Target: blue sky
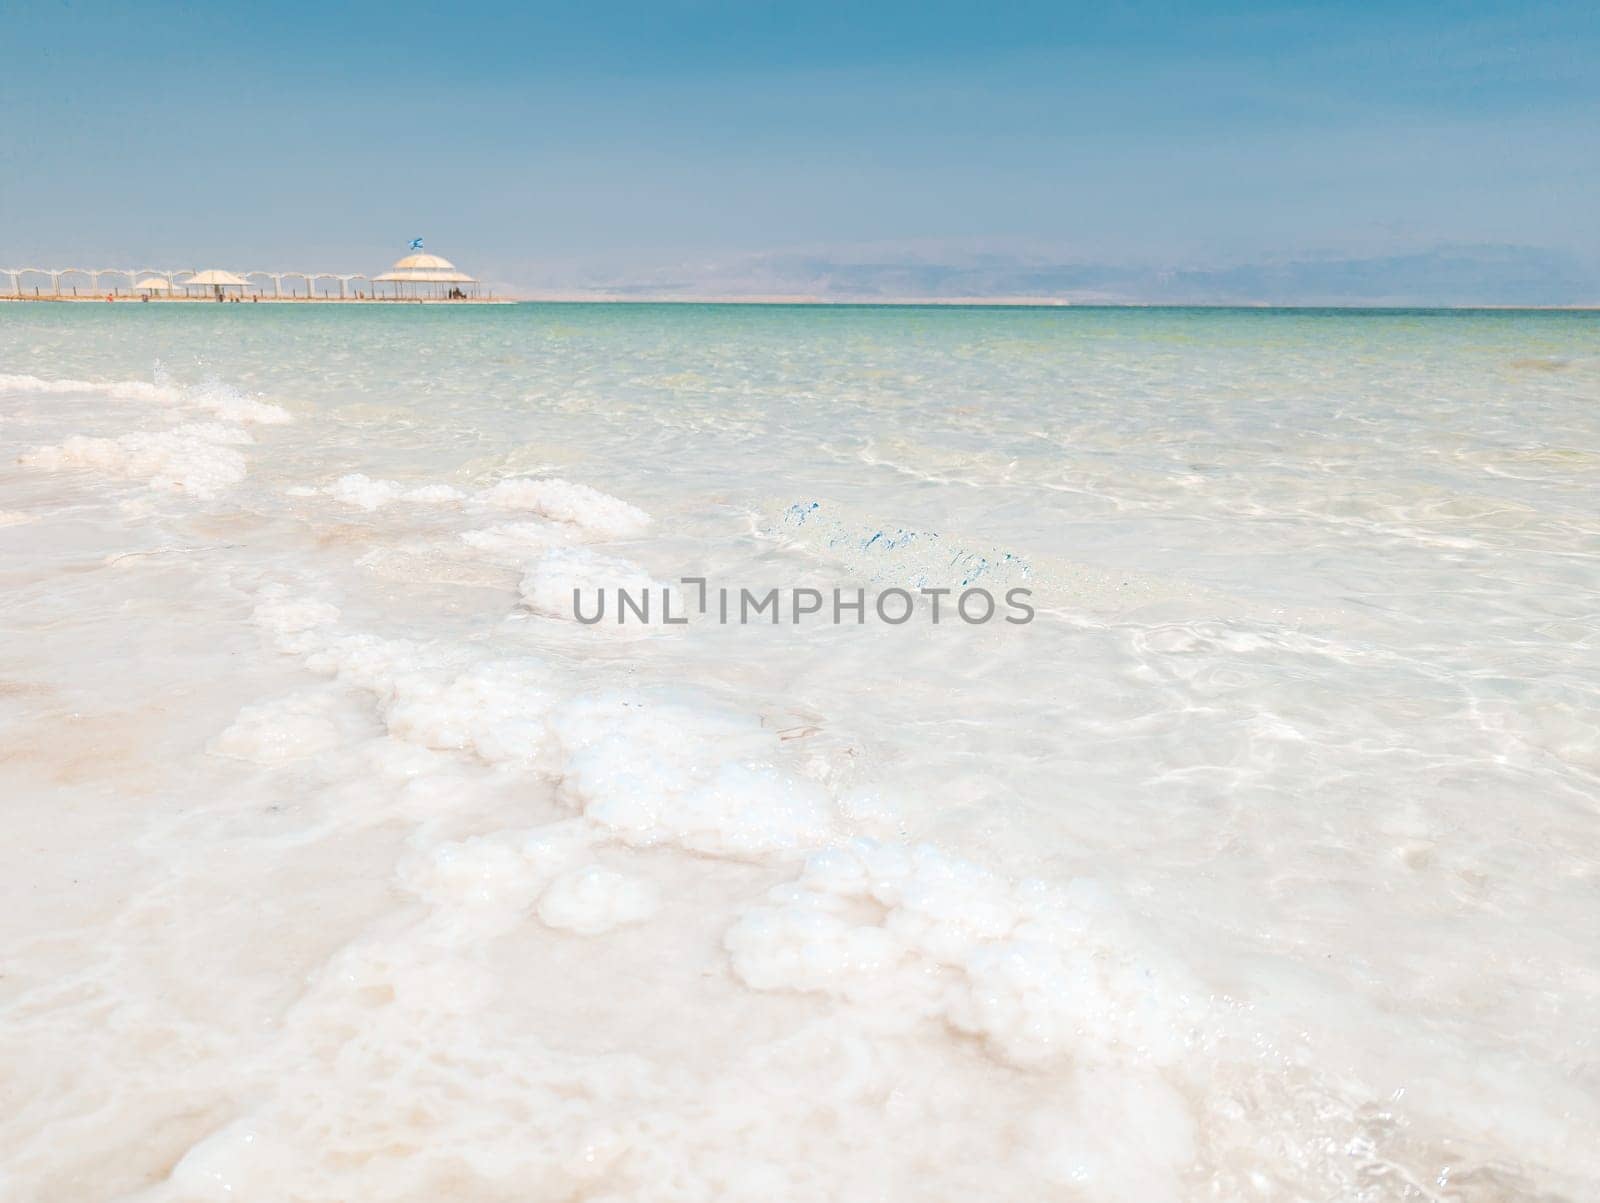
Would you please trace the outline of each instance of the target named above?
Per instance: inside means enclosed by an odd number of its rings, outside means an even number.
[[[1392,256],[1438,246],[1531,245],[1586,263],[1600,256],[1600,5],[1586,4],[717,4],[69,4],[12,0],[0,8],[0,260],[199,262],[359,270],[388,261],[413,235],[492,278],[514,282],[687,278],[704,269],[737,280],[739,263],[777,254],[964,262],[987,255],[1165,269],[1311,257]]]

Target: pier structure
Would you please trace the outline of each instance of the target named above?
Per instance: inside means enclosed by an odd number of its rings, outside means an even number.
[[[29,295],[23,277],[34,276],[48,279],[47,291],[40,282],[35,281],[32,295],[60,298],[64,296],[62,281],[64,277],[79,277],[87,280],[89,295],[102,295],[101,282],[103,278],[114,277],[126,278],[126,290],[113,283],[111,291],[115,293],[126,291],[131,294],[137,291],[137,283],[141,278],[152,277],[164,278],[170,286],[175,276],[194,273],[190,271],[149,268],[135,269],[62,267],[58,268],[21,267],[0,269],[9,286],[6,296],[18,297]],[[69,286],[75,296],[78,285],[72,282]]]
[[[253,301],[292,302],[376,301],[397,302],[493,300],[483,295],[480,282],[437,255],[417,253],[406,256],[382,274],[295,271],[138,268],[28,267],[0,268],[0,300],[85,300],[123,297],[176,302],[239,296]]]
[[[338,298],[343,300],[352,298],[352,286],[355,281],[366,281],[370,287],[353,291],[362,299],[368,299],[372,277],[364,273],[304,272],[296,271],[276,272],[260,270],[253,270],[237,273],[247,280],[260,279],[270,284],[273,299],[285,299],[284,280],[297,280],[303,282],[307,298],[316,297],[316,281],[329,280],[337,282]],[[290,297],[297,295],[291,285]]]

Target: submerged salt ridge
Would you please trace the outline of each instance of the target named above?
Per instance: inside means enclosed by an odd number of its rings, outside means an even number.
[[[540,474],[459,448],[385,461],[381,419],[284,401],[297,421],[244,426],[245,475],[200,492],[123,466],[34,462],[7,479],[3,505],[50,529],[99,594],[39,581],[25,603],[94,621],[129,609],[164,633],[158,651],[110,683],[51,643],[6,670],[82,686],[73,709],[121,704],[144,742],[182,752],[157,766],[63,767],[36,795],[93,804],[127,827],[145,865],[98,922],[28,932],[30,968],[5,996],[0,1054],[49,1087],[0,1127],[9,1179],[23,1197],[150,1199],[823,1199],[1580,1198],[1597,1171],[1585,1139],[1600,1114],[1581,1077],[1521,1055],[1492,1027],[1563,946],[1526,931],[1508,963],[1471,897],[1525,841],[1499,841],[1488,811],[1479,819],[1485,853],[1444,836],[1415,792],[1430,777],[1485,775],[1474,740],[1491,739],[1524,788],[1554,871],[1498,886],[1498,908],[1584,915],[1582,683],[1554,675],[1528,706],[1471,696],[1480,728],[1461,732],[1452,664],[1402,642],[1390,620],[1323,614],[1306,630],[1215,614],[1217,587],[1144,592],[1145,611],[1103,622],[1076,605],[1016,646],[986,631],[787,635],[694,628],[631,640],[563,620],[572,584],[641,582],[708,567],[753,584],[775,554],[810,572],[877,525],[870,497],[826,509],[846,540],[720,559],[746,521],[737,503],[689,525],[705,494],[633,493],[603,456]],[[137,441],[197,415],[180,388],[153,406],[137,387],[20,388],[3,433],[27,455],[74,438]],[[1360,749],[1383,760],[1396,805],[1367,815],[1356,791]],[[961,544],[1018,548],[1032,567],[1064,552],[1002,535]],[[1246,847],[1272,848],[1272,878],[1252,887]],[[1525,1036],[1548,1054],[1574,1036],[1534,1021]],[[1281,875],[1302,903],[1286,918],[1272,900]],[[1066,776],[1049,748],[1093,746]],[[886,576],[926,570],[914,556],[880,565]],[[1028,659],[1086,695],[1056,694]],[[71,497],[77,518],[61,518],[47,488]],[[1460,999],[1441,1024],[1430,991]],[[1324,692],[1280,692],[1279,674]]]
[[[843,1019],[869,1041],[934,1022],[982,1038],[998,1058],[1024,1066],[1073,1055],[1102,1061],[1118,1049],[1138,1063],[1167,1064],[1185,1036],[1135,1012],[1178,987],[1158,977],[1134,946],[1120,950],[1089,929],[1114,908],[1102,897],[1090,905],[1040,883],[1017,892],[1000,877],[931,846],[876,840],[860,832],[894,833],[894,810],[872,789],[833,787],[828,764],[784,755],[781,736],[761,719],[683,689],[584,690],[577,674],[529,657],[494,659],[473,648],[345,630],[337,606],[266,585],[253,615],[276,647],[335,683],[246,704],[210,744],[212,754],[276,770],[349,757],[391,779],[393,810],[365,818],[417,821],[394,879],[424,912],[349,943],[287,1015],[285,1033],[246,1073],[297,1066],[276,1090],[182,1155],[165,1181],[139,1196],[174,1200],[260,1193],[311,1198],[392,1197],[403,1180],[429,1198],[464,1156],[469,1186],[490,1198],[541,1180],[562,1194],[607,1183],[654,1198],[664,1186],[650,1160],[669,1156],[687,1198],[713,1188],[746,1135],[714,1117],[688,1116],[677,1131],[634,1134],[596,1152],[594,1130],[639,1123],[613,1113],[654,1103],[664,1084],[600,1107],[538,1143],[520,1126],[444,1140],[417,1130],[427,1145],[397,1159],[388,1147],[414,1123],[406,1116],[445,1105],[425,1083],[398,1090],[386,1122],[304,1044],[321,1025],[371,1021],[373,1008],[399,1026],[386,1057],[420,1041],[445,1063],[488,1055],[509,1057],[524,1109],[547,1104],[549,1056],[458,1030],[496,988],[473,963],[494,939],[531,923],[587,939],[658,918],[663,887],[595,858],[607,846],[733,858],[800,875],[756,906],[730,907],[723,939],[735,978],[756,990],[799,990],[841,997],[871,1013]],[[640,534],[650,523],[643,511],[593,489],[557,480],[508,479],[470,494],[445,485],[406,487],[352,473],[325,489],[292,491],[370,512],[398,503],[532,511],[580,541]],[[471,788],[459,759],[538,783],[571,818],[445,839],[428,812]],[[181,457],[190,439],[221,447],[233,434],[180,427],[164,433],[74,437],[23,457],[26,466],[49,471],[83,468],[143,479],[157,447]],[[523,594],[536,613],[562,614],[572,574],[593,587],[631,582],[629,563],[570,545],[534,560]],[[181,481],[153,469],[150,480],[208,500],[246,476],[239,471],[204,475],[192,461]],[[606,1058],[587,1068],[567,1056],[556,1061],[602,1099],[618,1090]],[[378,1124],[365,1155],[330,1160],[316,1144],[330,1122],[344,1144]],[[1174,1178],[1181,1154],[1115,1174],[1112,1181]],[[1183,1106],[1150,1068],[1141,1089],[1178,1117]],[[72,383],[57,392],[148,399],[141,389]],[[861,1170],[845,1159],[826,1175],[830,1197]],[[883,916],[856,915],[851,898],[878,899]],[[1032,1155],[1045,1167],[1060,1156],[1045,1139]],[[1187,1122],[1174,1119],[1177,1154],[1188,1149]],[[1084,1172],[1068,1162],[1048,1175],[1065,1181]],[[371,696],[371,714],[350,702],[350,691]],[[550,1117],[534,1109],[527,1120],[543,1130]]]
[[[0,392],[27,397],[97,397],[146,405],[156,411],[177,414],[199,410],[217,416],[218,422],[185,422],[160,430],[136,430],[112,437],[76,433],[56,444],[40,446],[19,457],[22,464],[47,471],[75,468],[148,483],[152,489],[185,491],[207,499],[245,479],[249,459],[236,448],[254,441],[246,426],[255,424],[276,425],[289,422],[292,416],[282,407],[251,399],[217,382],[186,389],[165,384],[128,381],[47,380],[20,374],[0,374]]]
[[[781,736],[760,719],[682,689],[584,691],[581,676],[532,658],[494,659],[472,650],[346,631],[335,606],[268,587],[253,616],[277,647],[341,686],[369,695],[388,738],[375,753],[390,760],[394,742],[435,755],[405,759],[403,795],[427,797],[458,790],[449,754],[541,781],[568,819],[446,840],[417,826],[397,881],[427,906],[425,949],[406,948],[405,960],[468,956],[494,938],[529,923],[589,937],[658,918],[662,887],[594,859],[608,844],[732,858],[799,875],[733,915],[722,940],[736,978],[754,989],[816,992],[850,1004],[832,1020],[870,1040],[908,1039],[929,1023],[977,1037],[1001,1062],[1071,1074],[1071,1063],[1116,1066],[1118,1089],[1100,1101],[1130,1126],[1162,1126],[1168,1142],[1130,1164],[1110,1146],[1063,1157],[1053,1133],[1041,1132],[1029,1152],[1042,1184],[1102,1179],[1108,1189],[1171,1193],[1194,1141],[1182,1097],[1161,1076],[1205,1030],[1205,1004],[1183,969],[1121,917],[1114,902],[1087,882],[1060,889],[1038,882],[1015,884],[938,848],[895,841],[894,809],[875,788],[838,788],[829,765],[784,755]],[[189,1153],[173,1172],[170,1197],[209,1184],[304,1189],[304,1076],[286,1094]],[[352,741],[339,694],[301,691],[245,709],[214,745],[225,754],[272,765],[315,756]],[[684,1159],[674,1170],[688,1198],[712,1189],[732,1135],[690,1126],[654,1152]],[[512,1131],[482,1189],[500,1191],[529,1175],[548,1176],[550,1151],[523,1147],[528,1134]],[[610,1178],[655,1198],[663,1185],[622,1168],[641,1154],[636,1134],[626,1156],[594,1157],[561,1188],[582,1191]],[[330,1196],[393,1190],[387,1175],[403,1171],[374,1150],[373,1164],[325,1179]],[[804,1177],[829,1180],[828,1197],[848,1188],[857,1168],[843,1162],[825,1173],[806,1165]],[[362,986],[404,1000],[407,982],[368,968]],[[1015,1121],[1002,1115],[991,1136],[973,1116],[978,1141],[1001,1139]],[[366,958],[371,938],[361,938],[340,956]],[[426,1007],[414,1024],[435,1024]],[[784,1191],[809,1192],[797,1178]]]

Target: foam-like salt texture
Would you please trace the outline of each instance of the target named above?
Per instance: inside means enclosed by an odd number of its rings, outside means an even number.
[[[98,395],[113,399],[158,402],[177,401],[181,395],[177,390],[168,386],[144,381],[123,380],[97,382],[73,379],[45,379],[31,375],[0,373],[0,391],[49,395]]]
[[[400,502],[428,505],[455,503],[465,499],[466,494],[451,486],[440,484],[423,485],[409,488],[393,480],[375,479],[361,473],[351,473],[341,477],[324,491],[329,497],[343,504],[369,512]]]
[[[470,504],[495,510],[526,510],[546,519],[547,523],[500,523],[478,531],[463,532],[460,538],[470,546],[495,554],[564,545],[577,541],[613,540],[636,536],[649,528],[650,516],[622,500],[589,487],[558,479],[511,478],[470,494],[443,483],[409,486],[393,480],[376,479],[359,472],[346,474],[324,489],[299,487],[289,490],[295,496],[325,495],[342,504],[370,513],[400,503],[416,505]]]
[[[501,481],[479,495],[486,504],[502,509],[528,510],[550,519],[570,524],[598,539],[625,539],[642,534],[650,526],[650,516],[643,511],[619,499],[587,486],[558,479],[541,480],[514,478]]]
[[[212,741],[212,752],[267,765],[302,759],[349,745],[366,732],[369,726],[352,713],[348,702],[338,694],[325,690],[306,690],[283,698],[244,707],[231,725]]]
[[[382,720],[393,737],[428,748],[469,753],[484,763],[557,773],[565,800],[625,843],[643,846],[665,843],[695,851],[734,856],[807,848],[828,839],[839,817],[823,785],[780,766],[780,739],[757,718],[684,692],[569,694],[544,662],[531,658],[466,662],[461,652],[338,632],[332,624],[337,611],[326,604],[274,596],[257,605],[255,617],[281,647],[306,653],[308,666],[374,693]]]
[[[602,934],[620,926],[646,921],[653,917],[660,908],[659,893],[651,884],[597,865],[588,865],[570,871],[555,879],[541,897],[537,911],[539,918],[550,927],[586,935]]]
[[[604,606],[603,619],[594,625],[609,628],[643,629],[646,625],[629,610],[625,621],[619,622],[619,592],[626,592],[636,605],[649,605],[651,618],[659,621],[662,585],[638,565],[618,557],[603,555],[583,546],[549,550],[528,565],[520,585],[521,598],[527,607],[543,617],[576,620],[575,606],[581,605],[584,617],[592,617]]]
[[[660,910],[659,893],[650,882],[594,863],[589,856],[605,832],[581,819],[569,819],[526,830],[506,830],[462,840],[423,844],[400,868],[400,882],[454,924],[469,922],[479,935],[491,928],[504,930],[534,916],[548,927],[583,935],[598,935],[624,925],[646,922]]]
[[[58,444],[41,447],[21,457],[22,465],[51,472],[77,468],[117,478],[146,481],[151,488],[181,491],[200,498],[210,498],[246,479],[248,460],[232,447],[253,441],[243,429],[214,423],[194,423],[158,432],[136,432],[113,439],[75,435]]]
[[[406,887],[433,905],[506,912],[506,921],[513,923],[531,908],[549,879],[549,872],[523,854],[520,838],[499,834],[436,844],[401,866],[400,879]]]
[[[292,422],[292,415],[283,407],[248,397],[217,380],[185,388],[158,379],[154,382],[127,380],[97,382],[73,379],[45,379],[29,375],[0,374],[0,392],[66,396],[100,396],[119,401],[134,401],[173,406],[188,406],[209,411],[224,421],[251,424],[278,425]]]
[[[536,764],[546,752],[548,733],[547,718],[557,702],[544,664],[531,658],[478,664],[459,674],[439,669],[414,670],[393,676],[381,714],[392,736],[433,749],[468,751],[490,764],[517,763]]]
[[[1173,1064],[1187,1047],[1200,1017],[1195,987],[1181,968],[1141,939],[1094,883],[1079,881],[1062,888],[1035,882],[1014,885],[986,870],[929,846],[907,846],[860,839],[811,854],[800,877],[745,914],[725,938],[736,972],[754,988],[820,991],[859,1001],[890,1002],[913,1015],[940,1014],[953,1028],[981,1036],[1010,1061],[1028,1066],[1066,1055],[1077,1061],[1136,1058],[1157,1065]]]
[[[644,846],[667,843],[693,851],[737,857],[805,848],[828,838],[836,817],[824,788],[777,765],[778,737],[756,718],[682,693],[600,693],[573,699],[557,711],[550,726],[563,755],[562,796],[626,843]]]
[[[252,621],[268,633],[280,651],[290,654],[302,655],[322,647],[326,637],[324,632],[340,619],[340,610],[330,603],[314,599],[293,597],[280,588],[263,590],[263,598],[252,610]]]
[[[209,411],[224,421],[260,425],[284,425],[293,422],[292,414],[281,406],[246,396],[219,382],[211,382],[182,390],[180,396],[181,402]]]
[[[571,526],[550,522],[517,522],[497,524],[484,528],[462,532],[459,537],[461,541],[476,550],[511,563],[522,564],[528,556],[572,543],[576,536]]]
[[[363,633],[352,634],[339,632],[321,638],[306,660],[307,668],[334,677],[341,683],[368,690],[384,702],[395,698],[397,682],[409,674],[447,668],[462,661],[461,652],[412,640],[390,639]]]
[[[392,737],[433,749],[465,752],[488,764],[543,770],[560,777],[562,798],[623,842],[639,846],[670,844],[693,851],[738,857],[812,847],[833,835],[839,816],[824,786],[781,765],[780,738],[758,718],[682,691],[570,693],[544,663],[534,658],[466,662],[462,652],[338,632],[331,605],[274,596],[257,605],[256,619],[282,647],[306,653],[308,666],[375,694],[380,716]]]

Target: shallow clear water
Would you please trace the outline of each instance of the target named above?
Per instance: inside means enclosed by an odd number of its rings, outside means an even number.
[[[5,972],[0,979],[0,1183],[17,1199],[1587,1200],[1600,1184],[1600,371],[1600,314],[565,306],[411,310],[12,305],[0,310],[0,721]],[[1035,621],[657,625],[576,624],[562,606],[570,586],[690,577],[747,589],[1031,588]]]

